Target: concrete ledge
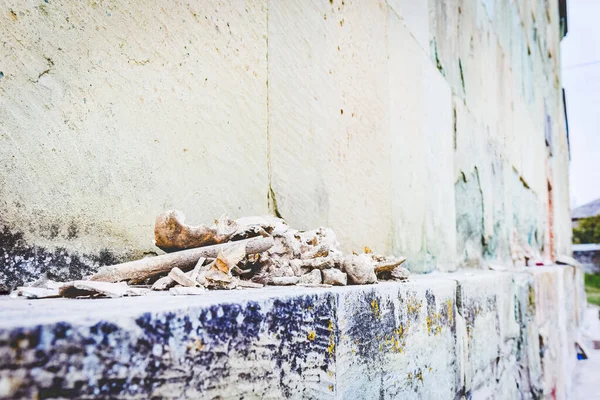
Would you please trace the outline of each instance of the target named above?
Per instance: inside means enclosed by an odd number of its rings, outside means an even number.
[[[414,276],[408,284],[394,283],[326,289],[290,288],[270,288],[254,291],[212,292],[204,296],[173,297],[160,294],[151,297],[96,300],[44,300],[0,299],[0,398],[96,397],[127,398],[421,398],[433,399],[476,398],[538,398],[548,396],[564,398],[569,394],[575,359],[574,345],[580,287],[576,268],[556,266],[501,273],[480,271]]]

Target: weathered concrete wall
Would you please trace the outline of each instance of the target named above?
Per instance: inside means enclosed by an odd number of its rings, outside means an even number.
[[[453,270],[460,266],[479,266],[488,261],[510,262],[512,237],[547,256],[570,253],[567,164],[568,160],[559,71],[558,5],[553,1],[469,0],[406,0],[214,1],[166,6],[142,1],[44,2],[6,1],[0,8],[0,236],[0,291],[46,272],[59,279],[76,278],[104,264],[156,251],[151,242],[153,218],[161,210],[174,207],[184,211],[191,222],[208,222],[224,212],[234,216],[275,212],[300,229],[324,224],[333,228],[348,251],[368,245],[376,251],[406,254],[412,271]],[[547,132],[552,146],[544,144]]]
[[[176,297],[160,295],[150,297],[97,300],[40,300],[0,299],[0,398],[97,397],[124,398],[306,398],[370,399],[375,398],[448,399],[472,398],[477,399],[565,399],[570,394],[572,373],[576,359],[574,343],[581,307],[577,302],[583,292],[576,275],[582,272],[572,267],[555,266],[510,272],[477,271],[415,276],[410,282],[328,289],[274,288],[257,291],[213,292],[205,296]]]

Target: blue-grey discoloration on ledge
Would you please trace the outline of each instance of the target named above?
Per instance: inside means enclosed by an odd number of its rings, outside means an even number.
[[[566,350],[573,338],[566,324],[576,324],[577,305],[559,302],[567,296],[577,298],[576,274],[573,267],[555,267],[517,272],[468,272],[411,277],[410,282],[325,289],[293,288],[269,288],[253,291],[212,292],[202,296],[173,297],[161,293],[150,297],[92,300],[50,299],[46,301],[0,298],[0,397],[29,398],[69,397],[152,398],[424,398],[442,399],[468,397],[536,398],[568,391],[567,372],[572,350]],[[543,323],[551,323],[555,331],[548,331]],[[540,341],[548,351],[540,352]]]
[[[94,273],[102,266],[116,264],[123,261],[126,257],[119,256],[107,250],[102,250],[96,254],[78,254],[59,247],[54,250],[50,250],[39,246],[27,243],[22,232],[10,229],[0,221],[0,260],[1,264],[0,271],[0,292],[8,292],[21,285],[30,283],[44,276],[54,280],[63,282],[81,279]],[[75,234],[71,228],[68,235]]]

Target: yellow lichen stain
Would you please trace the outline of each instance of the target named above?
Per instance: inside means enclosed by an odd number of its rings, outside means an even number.
[[[202,339],[197,339],[190,343],[186,346],[188,351],[193,350],[198,352],[202,350],[204,346]]]
[[[333,375],[333,371],[328,371],[328,374],[331,378]]]
[[[329,385],[329,390],[333,392],[333,385]]]
[[[372,311],[375,317],[379,319],[381,318],[381,315],[379,305],[376,299],[371,302],[371,305]]]
[[[416,374],[416,378],[420,380],[422,383],[423,381],[423,377],[422,372],[419,368],[418,374]]]
[[[429,372],[432,372],[432,367],[429,367]]]
[[[331,339],[330,341],[327,350],[329,354],[334,354],[335,348],[335,344]]]
[[[400,327],[392,331],[391,335],[387,335],[383,338],[388,349],[388,351],[401,353],[403,352],[403,348],[405,344],[401,339],[403,339],[403,334],[404,330],[402,324]]]
[[[408,314],[418,315],[420,312],[422,305],[420,301],[413,297],[408,300],[407,307]]]
[[[402,338],[404,337],[404,328],[402,324],[393,332],[397,335]]]
[[[411,380],[412,380],[412,374],[410,371],[408,374],[408,379]]]
[[[372,253],[372,250],[367,246],[364,247],[364,252],[365,254],[369,254]]]
[[[307,312],[308,310],[310,312],[312,308],[310,307],[312,306],[308,306],[307,308]]]
[[[333,323],[330,319],[328,326],[328,330],[330,331],[329,343],[327,349],[327,350],[329,354],[333,354],[335,349],[334,335],[333,328]]]
[[[453,304],[451,299],[448,299],[446,302],[447,306],[448,320],[451,325],[454,323],[454,317],[453,308]]]
[[[312,331],[308,333],[307,338],[312,341],[315,339],[316,335],[315,331]]]

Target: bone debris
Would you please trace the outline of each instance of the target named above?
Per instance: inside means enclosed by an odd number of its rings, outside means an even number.
[[[323,277],[323,283],[325,284],[332,285],[347,286],[347,274],[336,268],[332,268],[330,269],[326,269],[322,271]]]
[[[298,279],[298,283],[310,285],[314,285],[321,284],[322,282],[322,274],[320,270],[319,269],[315,269],[310,272],[310,273],[303,275]]]
[[[367,246],[361,254],[343,254],[334,231],[323,227],[307,231],[301,231],[291,228],[283,219],[271,216],[240,218],[234,221],[223,215],[212,224],[195,226],[186,224],[184,213],[170,209],[156,217],[154,233],[154,242],[165,254],[101,268],[87,280],[62,283],[42,279],[27,287],[19,287],[12,295],[30,298],[63,297],[117,297],[146,295],[153,291],[168,291],[173,295],[202,295],[208,290],[260,289],[266,285],[279,286],[326,287],[352,285],[373,284],[383,280],[406,281],[410,272],[401,266],[406,258],[374,254]]]

